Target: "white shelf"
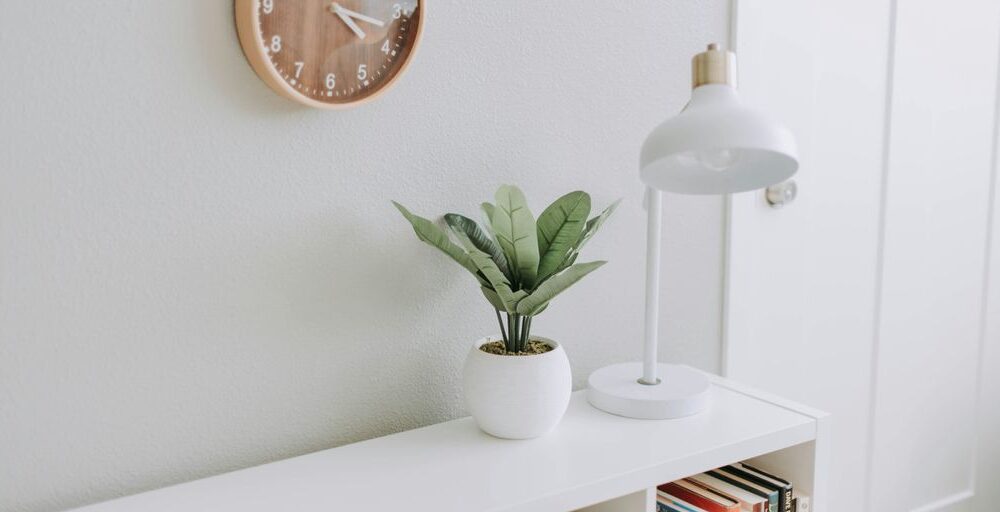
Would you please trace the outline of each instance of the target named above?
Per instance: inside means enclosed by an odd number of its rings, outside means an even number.
[[[784,472],[798,488],[813,494],[814,511],[820,497],[825,451],[826,414],[713,378],[713,407],[701,415],[675,420],[635,420],[609,415],[589,406],[582,391],[574,394],[567,414],[556,431],[538,440],[510,441],[493,438],[479,431],[469,417],[93,505],[77,510],[91,512],[145,511],[262,511],[293,510],[301,512],[338,510],[489,511],[567,511],[630,495],[614,503],[641,502],[636,512],[649,509],[652,486],[732,462],[757,457],[763,466]]]

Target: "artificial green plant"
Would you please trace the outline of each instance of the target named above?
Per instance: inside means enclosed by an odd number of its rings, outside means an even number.
[[[593,236],[618,205],[618,200],[590,220],[591,198],[587,193],[580,191],[571,192],[559,198],[543,211],[536,221],[529,209],[523,194],[516,186],[504,185],[495,193],[495,203],[482,203],[481,208],[485,216],[485,229],[472,219],[455,213],[445,214],[444,220],[458,244],[454,243],[446,231],[428,219],[415,215],[394,200],[394,205],[410,223],[419,239],[440,250],[475,276],[485,297],[495,310],[506,350],[509,354],[523,352],[530,338],[533,318],[543,312],[553,298],[606,262],[576,263],[580,250]]]

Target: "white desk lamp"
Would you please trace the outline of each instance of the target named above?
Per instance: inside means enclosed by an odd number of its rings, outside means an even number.
[[[789,130],[766,116],[741,104],[735,86],[736,65],[734,53],[720,50],[718,44],[710,44],[706,51],[695,56],[692,61],[692,92],[690,102],[678,115],[662,123],[650,133],[643,145],[640,158],[640,177],[647,186],[646,206],[648,215],[646,267],[647,271],[646,290],[644,361],[611,365],[597,370],[588,379],[588,400],[595,407],[617,415],[645,419],[662,419],[682,417],[698,413],[709,405],[709,382],[703,374],[683,366],[658,363],[657,356],[661,190],[685,194],[726,194],[763,188],[786,180],[796,172],[798,165],[794,138]]]

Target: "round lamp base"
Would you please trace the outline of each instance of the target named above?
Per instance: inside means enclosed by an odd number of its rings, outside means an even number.
[[[598,369],[589,376],[587,397],[591,405],[604,411],[621,416],[640,419],[667,419],[684,417],[696,414],[706,409],[710,403],[710,383],[707,377],[701,372],[685,366],[659,363],[657,369],[661,382],[654,385],[641,384],[638,380],[642,375],[642,364],[638,362],[616,364]]]

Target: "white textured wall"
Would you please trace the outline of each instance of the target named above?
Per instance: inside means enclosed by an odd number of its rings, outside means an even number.
[[[92,502],[462,416],[458,374],[468,342],[494,330],[494,317],[465,273],[418,241],[388,201],[394,197],[425,216],[450,210],[470,212],[502,182],[522,184],[537,212],[563,191],[590,190],[599,206],[624,196],[624,205],[588,249],[588,258],[611,260],[536,320],[536,330],[566,343],[578,387],[597,366],[638,356],[642,306],[643,214],[635,161],[644,133],[687,100],[689,57],[710,40],[725,40],[729,12],[725,1],[560,2],[432,0],[422,49],[398,88],[372,105],[342,113],[301,109],[269,91],[252,73],[237,44],[230,0],[161,2],[96,0],[83,2],[3,2],[0,20],[0,137],[0,511],[47,511]],[[718,198],[667,197],[664,312],[667,355],[714,370],[718,356],[722,213]]]

